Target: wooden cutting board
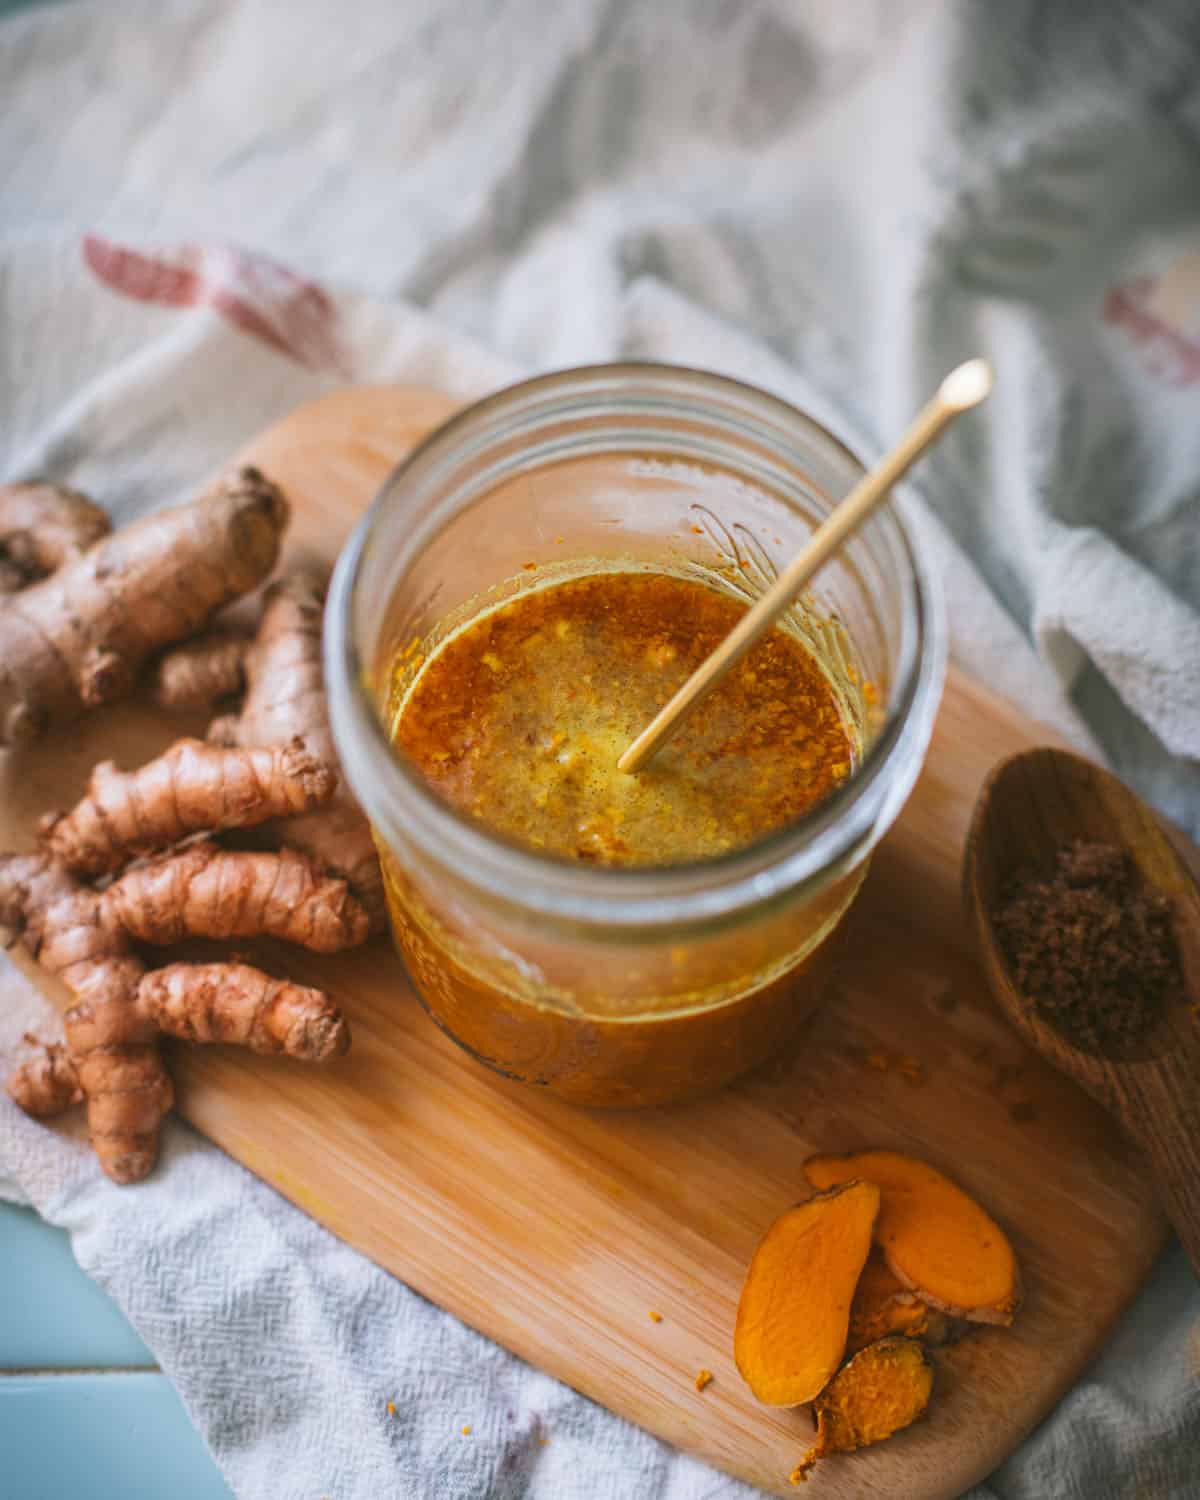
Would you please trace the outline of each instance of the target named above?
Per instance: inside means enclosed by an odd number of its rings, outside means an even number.
[[[702,1103],[638,1114],[585,1113],[492,1075],[463,1054],[423,1015],[398,962],[384,946],[330,960],[274,951],[276,968],[336,990],[353,1022],[352,1054],[326,1071],[222,1049],[178,1049],[172,1063],[184,1117],[344,1240],[483,1333],[658,1436],[772,1492],[790,1494],[786,1478],[811,1437],[808,1413],[762,1409],[737,1377],[730,1344],[743,1271],[759,1237],[778,1213],[806,1192],[800,1165],[810,1152],[886,1147],[912,1152],[951,1173],[1009,1228],[1025,1272],[1028,1300],[1012,1330],[986,1330],[938,1356],[940,1389],[928,1420],[880,1447],[821,1464],[805,1492],[816,1500],[886,1495],[947,1500],[984,1476],[1047,1414],[1098,1349],[1163,1245],[1166,1232],[1140,1158],[1082,1093],[1032,1058],[990,1006],[959,907],[959,859],[970,810],[986,770],[1000,757],[1050,736],[962,676],[951,674],[926,770],[906,810],[874,859],[830,993],[796,1055]],[[453,406],[446,397],[413,389],[380,388],[343,391],[302,408],[243,453],[286,487],[296,508],[288,552],[329,561],[393,464]],[[91,719],[69,736],[0,762],[0,846],[27,844],[37,813],[77,796],[93,761],[107,755],[129,766],[164,745],[173,733],[150,710],[130,707]],[[921,1078],[914,1083],[894,1063],[915,1058]],[[716,1377],[702,1394],[692,1382],[702,1366]]]

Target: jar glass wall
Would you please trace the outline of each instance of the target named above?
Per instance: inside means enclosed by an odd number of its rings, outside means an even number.
[[[632,1105],[663,1102],[716,1087],[789,1043],[820,995],[820,968],[866,869],[868,854],[899,812],[921,766],[941,689],[945,639],[937,593],[894,503],[876,514],[822,574],[787,622],[820,662],[837,693],[858,754],[851,778],[799,821],[729,855],[688,865],[615,869],[569,862],[506,841],[444,803],[391,745],[390,728],[404,693],[439,640],[481,607],[580,573],[650,565],[752,600],[862,474],[861,466],[833,437],[792,407],[736,381],[669,366],[633,364],[566,371],[511,388],[463,412],[436,433],[392,476],[344,552],[331,589],[326,660],[331,711],[342,765],[377,834],[396,939],[431,1017],[477,1058],[507,1074],[585,1104]]]

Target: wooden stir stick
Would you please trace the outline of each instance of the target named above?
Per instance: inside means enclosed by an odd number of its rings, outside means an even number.
[[[958,416],[983,401],[992,389],[992,370],[984,359],[972,359],[950,373],[895,447],[868,473],[814,533],[807,544],[754,605],[619,757],[617,765],[621,771],[635,773],[678,728],[681,722],[788,609],[814,575],[889,494],[893,486]]]

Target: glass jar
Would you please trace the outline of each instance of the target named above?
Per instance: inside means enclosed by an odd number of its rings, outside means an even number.
[[[941,691],[945,635],[939,596],[894,502],[878,512],[819,577],[791,620],[839,686],[859,748],[855,772],[833,795],[795,823],[728,855],[689,865],[630,869],[574,863],[510,843],[443,802],[389,742],[396,685],[471,601],[500,599],[574,569],[655,565],[753,598],[864,472],[852,455],[819,425],[782,401],[729,379],[684,368],[633,363],[565,371],[517,385],[466,409],[433,434],[390,478],[338,562],[327,613],[326,672],[333,727],[345,775],[373,825],[384,870],[395,937],[427,1012],[468,1053],[504,1074],[589,1106],[660,1104],[716,1087],[786,1047],[821,996],[820,965],[865,873],[870,851],[896,818],[919,772]]]

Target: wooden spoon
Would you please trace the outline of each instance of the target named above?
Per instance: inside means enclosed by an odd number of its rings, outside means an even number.
[[[1022,1038],[1114,1115],[1147,1152],[1162,1201],[1196,1272],[1200,1276],[1200,1017],[1194,1007],[1200,998],[1200,888],[1150,808],[1113,775],[1069,752],[1046,748],[1024,752],[999,764],[984,785],[974,811],[965,852],[963,878],[967,910],[979,942],[983,966],[996,1000]],[[1170,899],[1186,991],[1136,1044],[1116,1050],[1079,1045],[1033,1011],[1016,988],[990,917],[1008,880],[1023,867],[1050,876],[1058,848],[1076,838],[1108,843],[1128,851],[1143,883]]]

